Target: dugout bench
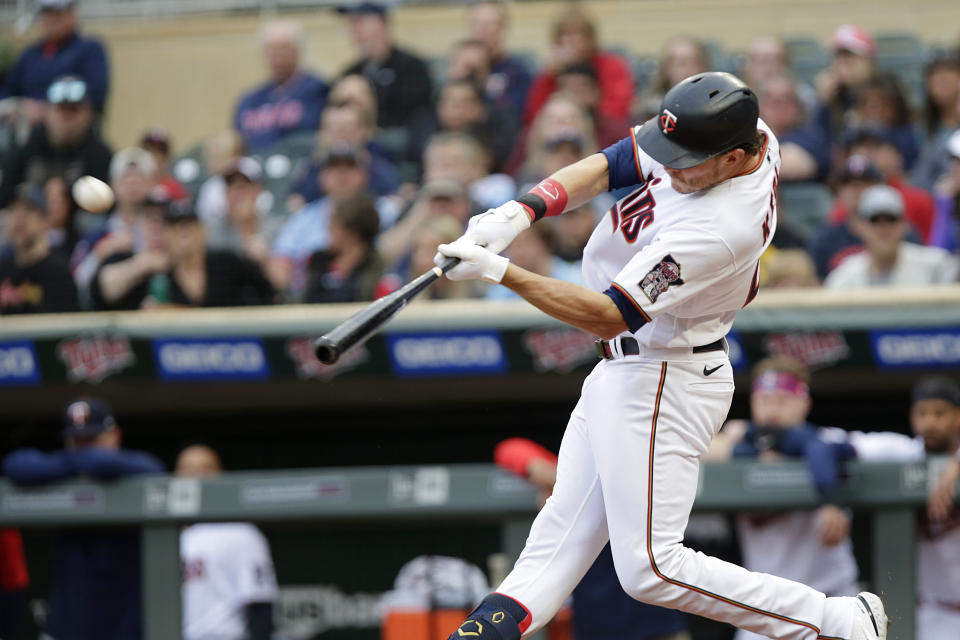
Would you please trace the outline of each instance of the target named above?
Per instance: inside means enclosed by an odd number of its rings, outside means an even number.
[[[499,522],[503,551],[515,559],[525,540],[536,509],[535,492],[527,483],[488,464],[412,467],[323,468],[271,473],[235,472],[208,479],[150,476],[104,484],[73,482],[33,488],[18,488],[0,480],[0,526],[37,527],[139,525],[143,544],[144,640],[178,640],[180,636],[180,600],[179,525],[197,521],[321,521],[397,523],[403,521],[435,522],[439,526],[455,521]],[[853,509],[870,511],[874,581],[869,587],[883,595],[892,622],[890,640],[914,640],[915,544],[917,511],[925,502],[928,479],[934,477],[944,460],[937,458],[922,464],[853,464],[839,497]],[[700,477],[695,510],[727,512],[754,509],[815,507],[818,499],[803,463],[734,462],[704,465]]]

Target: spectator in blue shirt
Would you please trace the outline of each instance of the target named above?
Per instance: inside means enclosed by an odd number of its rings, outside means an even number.
[[[780,142],[782,159],[781,182],[825,181],[828,173],[830,161],[829,141],[821,128],[807,121],[797,90],[797,85],[789,75],[782,73],[772,75],[763,80],[756,88],[759,100],[761,118],[767,123]]]
[[[78,32],[73,0],[36,0],[35,4],[38,14],[41,39],[25,49],[6,77],[4,86],[0,92],[0,99],[8,97],[22,97],[31,101],[28,108],[34,121],[39,120],[42,110],[41,105],[52,82],[58,77],[69,74],[79,76],[87,83],[90,100],[98,113],[103,113],[108,96],[109,84],[109,73],[107,56],[103,46],[98,40],[81,36]]]
[[[270,23],[264,27],[261,37],[264,55],[270,76],[267,82],[241,97],[235,112],[234,126],[245,140],[248,153],[257,153],[271,146],[283,138],[292,134],[317,131],[320,123],[320,115],[327,100],[328,86],[320,78],[300,67],[303,39],[302,29],[298,23],[289,21]]]
[[[138,640],[141,636],[141,586],[139,534],[136,530],[86,528],[62,531],[54,559],[45,634],[52,638],[75,640]],[[37,485],[78,477],[104,481],[138,474],[163,472],[163,465],[149,453],[120,449],[122,433],[110,407],[98,398],[80,397],[67,406],[63,416],[65,449],[49,453],[31,449],[19,449],[3,460],[3,473],[13,482],[22,485]]]

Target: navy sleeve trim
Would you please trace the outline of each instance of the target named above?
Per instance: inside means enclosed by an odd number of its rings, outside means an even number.
[[[650,318],[627,292],[614,282],[606,291],[602,292],[611,298],[620,311],[630,331],[635,332],[651,320]]]
[[[638,159],[636,153],[636,147],[632,130],[630,135],[602,150],[607,159],[609,168],[608,175],[609,182],[608,191],[614,191],[621,188],[636,186],[644,182],[639,170]]]

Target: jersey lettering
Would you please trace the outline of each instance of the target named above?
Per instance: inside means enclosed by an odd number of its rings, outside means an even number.
[[[619,229],[628,243],[634,243],[643,229],[654,221],[654,209],[657,203],[650,190],[651,187],[661,182],[661,178],[653,178],[651,173],[647,178],[643,186],[616,204],[611,209],[614,230]]]
[[[774,168],[774,176],[771,191],[768,209],[762,225],[762,232],[763,244],[765,249],[770,235],[771,222],[776,210],[779,178],[779,171]],[[759,280],[759,273],[760,261],[758,260],[752,280],[752,283],[746,300],[743,306],[745,307],[755,299],[759,292],[760,283]]]

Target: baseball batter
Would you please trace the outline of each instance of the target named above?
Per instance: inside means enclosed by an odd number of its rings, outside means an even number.
[[[447,275],[452,279],[481,279],[505,285],[548,314],[603,338],[597,343],[603,359],[586,379],[562,441],[554,493],[536,518],[523,553],[503,583],[478,606],[450,638],[515,640],[544,626],[574,588],[609,539],[617,573],[625,591],[636,599],[720,620],[777,639],[876,640],[886,638],[887,619],[880,598],[870,593],[832,599],[802,584],[747,570],[685,548],[683,536],[696,491],[700,459],[727,414],[734,388],[725,339],[738,310],[753,299],[757,291],[757,265],[776,228],[776,191],[780,163],[778,142],[758,116],[757,97],[743,82],[730,74],[710,72],[689,77],[666,93],[659,114],[607,149],[561,169],[529,193],[472,219],[465,235],[438,251],[463,261]],[[497,254],[532,221],[581,205],[604,191],[633,187],[597,226],[586,247],[583,262],[584,287],[528,273]]]

